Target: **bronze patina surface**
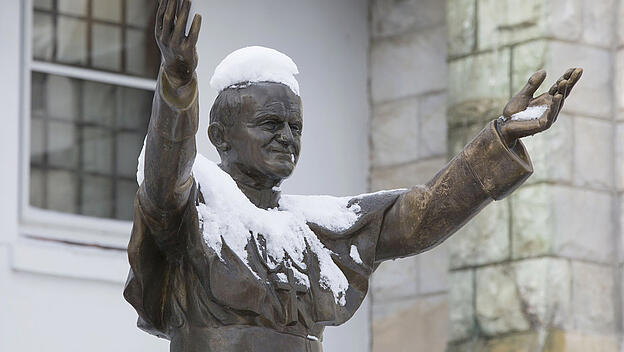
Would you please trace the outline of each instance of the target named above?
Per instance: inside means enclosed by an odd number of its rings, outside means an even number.
[[[171,351],[223,352],[320,351],[324,326],[342,324],[354,314],[366,295],[370,276],[380,262],[421,253],[441,243],[488,204],[509,194],[532,174],[532,165],[520,138],[547,130],[556,119],[565,99],[581,75],[582,69],[570,69],[543,95],[532,97],[547,75],[542,71],[534,74],[523,89],[508,102],[501,118],[490,123],[428,183],[410,189],[371,194],[352,199],[362,210],[357,222],[345,231],[338,232],[310,223],[310,227],[323,244],[335,254],[332,258],[349,281],[345,304],[337,304],[328,289],[319,284],[319,263],[312,251],[305,252],[305,268],[296,268],[309,277],[310,287],[298,285],[293,278],[293,263],[286,258],[284,264],[272,269],[267,266],[262,243],[250,240],[248,244],[248,267],[225,244],[219,255],[205,245],[199,226],[196,205],[205,202],[191,173],[196,151],[195,135],[198,127],[198,92],[195,71],[197,60],[196,47],[201,19],[196,14],[187,37],[184,32],[189,13],[190,1],[161,0],[155,30],[162,61],[146,143],[145,177],[135,200],[133,230],[128,252],[131,269],[123,295],[139,314],[138,325],[148,332],[171,340]],[[220,167],[232,177],[245,195],[259,208],[275,208],[281,196],[276,187],[292,173],[298,159],[303,122],[301,99],[281,83],[261,82],[222,90],[211,109],[208,136],[221,155]],[[520,121],[509,118],[527,107],[545,105],[549,108],[540,119]],[[353,245],[362,257],[357,262],[348,254]],[[289,279],[287,284],[273,279],[279,272]]]

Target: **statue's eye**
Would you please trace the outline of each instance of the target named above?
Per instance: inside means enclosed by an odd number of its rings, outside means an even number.
[[[297,124],[290,124],[289,126],[292,132],[298,134],[302,133],[301,132],[301,126]]]
[[[280,124],[278,121],[274,120],[270,119],[272,120],[267,120],[262,123],[261,126],[266,129],[272,131],[273,131],[277,130]]]

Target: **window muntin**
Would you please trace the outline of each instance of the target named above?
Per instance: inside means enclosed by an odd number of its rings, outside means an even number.
[[[146,89],[146,81],[155,79],[160,57],[153,39],[153,23],[156,1],[146,0],[32,0],[30,55],[33,61],[30,67],[30,139],[28,203],[32,207],[65,213],[131,221],[133,201],[137,188],[135,178],[137,158],[145,135],[150,114],[153,90]]]
[[[30,204],[35,207],[91,216],[130,220],[132,215],[131,208],[136,187],[136,158],[141,148],[149,117],[153,92],[149,91],[71,78],[52,74],[32,72],[32,89],[30,167],[31,172],[30,189]]]

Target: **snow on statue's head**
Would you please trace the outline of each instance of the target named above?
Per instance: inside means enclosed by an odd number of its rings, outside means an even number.
[[[302,127],[302,108],[298,83],[294,76],[298,71],[297,66],[288,56],[276,50],[258,46],[252,46],[236,50],[227,56],[216,68],[210,83],[219,93],[210,111],[210,125],[208,131],[209,138],[220,154],[222,164],[227,168],[235,168],[260,179],[267,179],[269,183],[278,183],[292,173],[299,156]]]

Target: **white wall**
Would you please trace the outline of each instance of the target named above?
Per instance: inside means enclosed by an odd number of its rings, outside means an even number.
[[[265,45],[285,52],[295,60],[301,72],[299,78],[304,106],[304,126],[303,149],[297,171],[283,186],[284,192],[306,194],[356,194],[366,191],[368,163],[367,55],[368,51],[367,0],[331,1],[196,1],[197,10],[204,17],[199,46],[200,64],[198,70],[200,85],[202,122],[200,126],[199,151],[216,161],[216,154],[205,136],[209,109],[216,94],[207,84],[216,64],[231,51],[246,45]],[[128,264],[124,253],[45,243],[21,238],[25,228],[20,225],[18,210],[19,189],[20,101],[21,92],[22,46],[21,1],[0,0],[0,42],[3,52],[0,58],[2,109],[0,136],[0,225],[0,351],[137,351],[168,351],[167,342],[143,333],[135,327],[136,315],[121,295]],[[366,301],[355,318],[343,327],[327,329],[325,351],[369,351],[368,305]]]

